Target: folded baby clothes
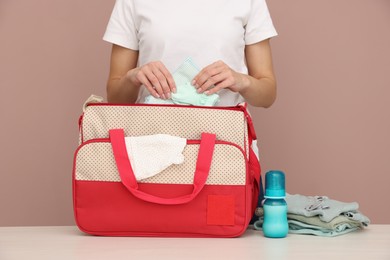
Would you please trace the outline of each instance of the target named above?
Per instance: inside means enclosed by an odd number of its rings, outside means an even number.
[[[333,229],[329,229],[318,226],[307,224],[303,222],[292,220],[288,220],[289,229],[289,233],[294,234],[305,234],[332,237],[337,236],[352,232],[357,230],[361,228],[353,225],[349,223],[344,223],[337,226]]]
[[[127,151],[134,174],[137,180],[140,180],[154,176],[173,164],[180,164],[184,162],[184,157],[182,153],[187,142],[188,141],[184,138],[163,134],[158,134],[154,135],[133,137],[125,137],[125,142]]]
[[[319,216],[308,217],[300,215],[294,214],[288,214],[288,219],[298,221],[307,224],[312,225],[326,229],[336,229],[339,225],[348,223],[352,226],[361,227],[363,227],[363,223],[359,221],[354,220],[344,216],[345,215],[339,215],[329,222],[325,222],[320,219]]]
[[[297,194],[294,195],[286,194],[286,200],[288,207],[288,213],[292,213],[309,217],[318,215],[322,221],[329,222],[334,218],[346,212],[357,212],[359,207],[358,203],[354,202],[350,203],[346,203],[330,199],[325,196],[305,196]]]
[[[312,196],[294,195],[286,194],[286,200],[288,208],[288,212],[287,216],[289,228],[289,233],[302,234],[306,234],[331,237],[337,236],[361,229],[368,225],[370,222],[369,218],[358,211],[358,205],[356,202],[350,203],[346,203],[332,200],[325,196]],[[256,215],[259,219],[254,222],[254,228],[259,230],[262,229],[264,210],[261,208],[256,208]]]
[[[362,212],[357,211],[351,212],[351,211],[349,212],[344,212],[342,215],[351,220],[357,221],[361,223],[365,226],[368,226],[370,223],[370,219],[366,216],[361,213]]]
[[[150,95],[145,98],[145,103],[150,104],[175,104],[184,105],[207,106],[214,106],[219,100],[219,95],[217,94],[207,95],[203,93],[197,93],[196,88],[190,83],[193,79],[200,71],[194,63],[191,58],[187,58],[182,64],[172,75],[176,85],[176,93],[171,93],[171,99],[165,99],[156,98]]]
[[[363,223],[359,221],[353,220],[349,218],[342,215],[335,217],[331,222],[325,222],[320,219],[319,216],[309,217],[293,214],[288,214],[289,232],[299,234],[309,234],[321,236],[336,236],[345,234],[363,228]]]

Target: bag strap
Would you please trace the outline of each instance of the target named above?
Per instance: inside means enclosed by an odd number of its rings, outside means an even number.
[[[253,122],[252,118],[248,111],[247,107],[247,103],[245,102],[238,104],[237,107],[244,112],[244,115],[246,119],[247,123],[249,138],[249,142],[250,144],[253,140],[257,140],[257,137]]]
[[[192,193],[182,196],[174,198],[164,198],[152,195],[139,190],[138,186],[127,152],[125,141],[124,129],[113,129],[109,131],[110,139],[116,163],[122,183],[134,196],[142,200],[149,202],[166,205],[175,205],[188,203],[193,200],[204,187],[208,177],[212,160],[216,137],[216,134],[204,133],[201,134],[201,140],[197,160]]]

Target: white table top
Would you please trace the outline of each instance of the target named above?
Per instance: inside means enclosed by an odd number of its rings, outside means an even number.
[[[249,230],[240,238],[215,239],[205,238],[153,238],[131,237],[100,237],[85,235],[74,226],[56,227],[0,227],[0,260],[21,260],[25,259],[54,260],[64,259],[68,260],[79,259],[108,260],[131,259],[178,259],[182,260],[191,259],[220,259],[249,260],[254,259],[258,260],[275,259],[325,259],[349,259],[353,260],[360,259],[390,259],[390,225],[371,225],[363,231],[358,231],[332,238],[306,235],[293,235],[289,234],[287,238],[281,239],[273,239],[265,238],[261,231]]]

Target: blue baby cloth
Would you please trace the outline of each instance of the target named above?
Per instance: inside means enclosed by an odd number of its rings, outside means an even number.
[[[150,95],[145,98],[145,103],[150,104],[175,104],[184,105],[207,106],[214,106],[219,100],[219,95],[217,94],[207,95],[203,93],[197,93],[196,88],[190,83],[193,79],[200,71],[191,58],[187,58],[181,65],[172,75],[176,85],[176,93],[172,93],[171,98],[166,100],[154,97]]]
[[[322,236],[327,237],[331,237],[338,236],[352,232],[358,230],[362,228],[363,227],[357,224],[348,222],[344,223],[341,223],[337,225],[333,228],[325,228],[318,225],[314,225],[308,224],[303,221],[299,221],[290,219],[288,219],[289,231],[289,233],[296,234],[302,234]]]
[[[326,222],[330,222],[334,218],[342,214],[347,216],[347,214],[353,215],[354,217],[366,225],[370,224],[370,220],[359,212],[358,211],[359,206],[357,202],[347,203],[331,199],[325,196],[307,196],[296,194],[294,195],[286,194],[286,200],[288,207],[288,213],[302,215],[307,217],[316,216],[318,215],[321,220]]]

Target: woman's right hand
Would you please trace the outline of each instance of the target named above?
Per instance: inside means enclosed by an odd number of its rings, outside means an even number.
[[[133,69],[129,71],[126,76],[133,82],[137,85],[144,85],[151,94],[156,98],[169,99],[171,98],[171,92],[176,93],[176,88],[175,83],[171,74],[167,69],[164,64],[160,61],[153,61],[155,62],[150,62],[142,66]]]

